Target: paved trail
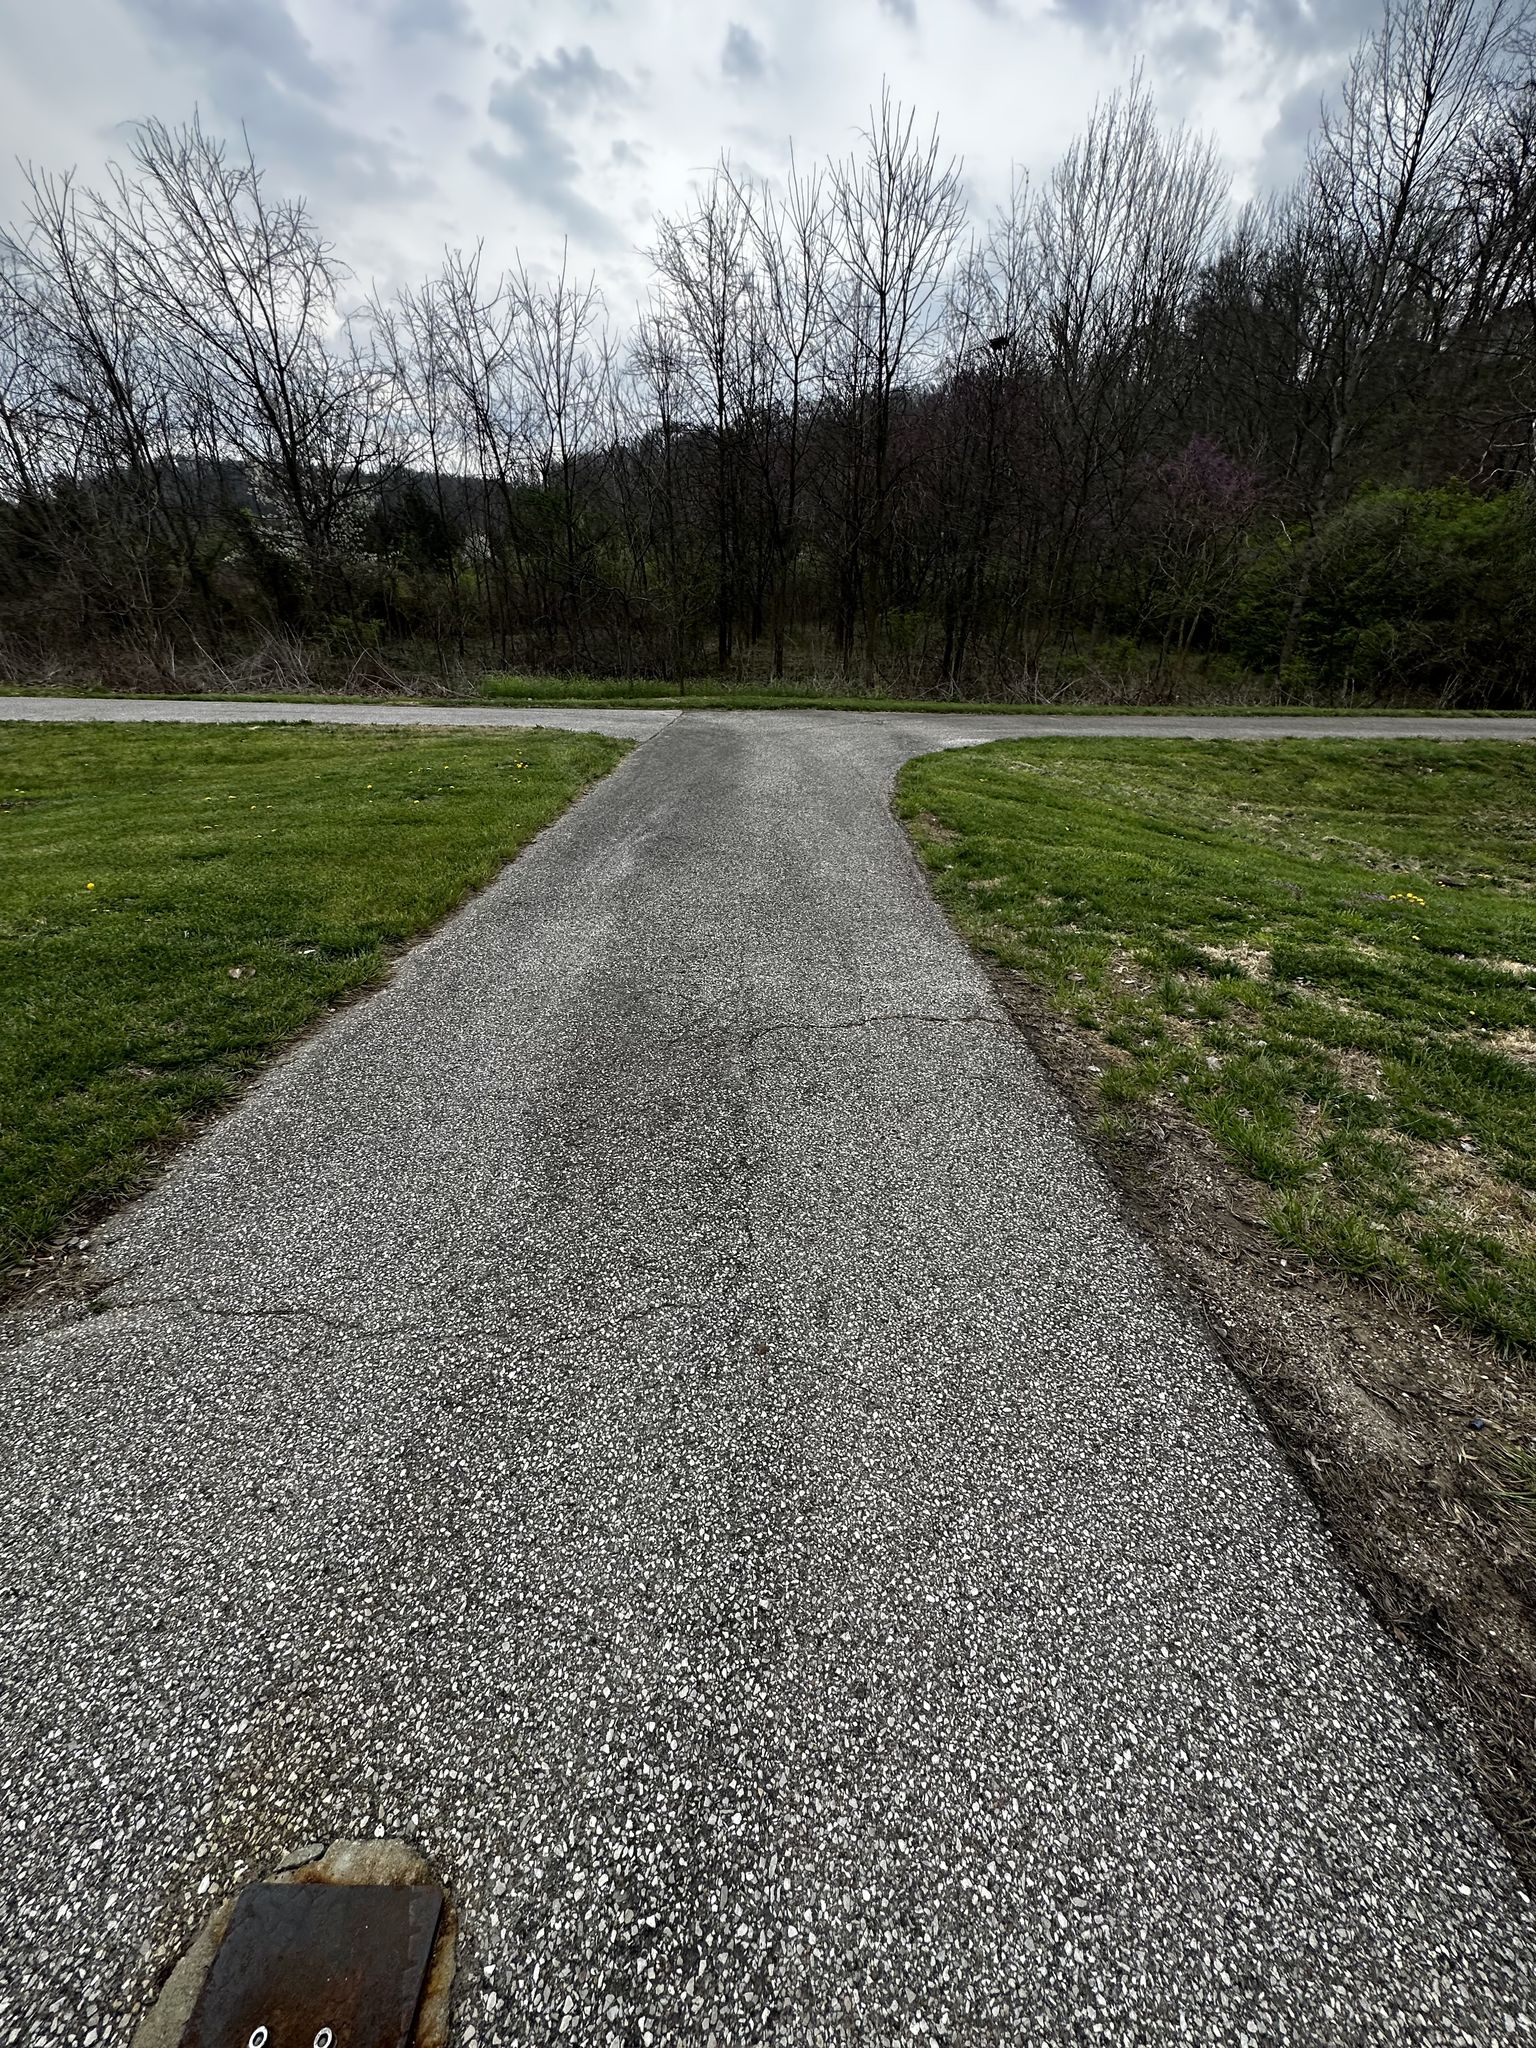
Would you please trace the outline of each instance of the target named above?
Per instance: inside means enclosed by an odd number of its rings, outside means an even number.
[[[1046,1080],[930,900],[886,804],[905,753],[983,735],[975,720],[691,717],[670,722],[364,1002],[283,1063],[104,1239],[108,1309],[0,1352],[0,1812],[1,2043],[113,2043],[210,1901],[299,1841],[380,1830],[419,1840],[462,1899],[467,1947],[459,2042],[1118,2043],[1477,2044],[1532,2038],[1536,1917],[1433,1734],[1414,1666],[1379,1632],[1238,1390],[1116,1211]]]
[[[418,706],[381,703],[310,704],[247,700],[0,696],[0,722],[106,721],[229,724],[317,722],[370,725],[508,727],[538,725],[639,739],[650,737],[680,717],[721,716],[766,726],[785,721],[798,727],[809,714],[826,730],[853,723],[902,733],[908,752],[946,745],[974,745],[998,737],[1335,738],[1536,739],[1536,716],[1440,717],[1166,714],[916,714],[763,712],[708,714],[620,707]]]

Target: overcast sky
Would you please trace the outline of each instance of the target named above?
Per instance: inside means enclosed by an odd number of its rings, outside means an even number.
[[[246,123],[259,159],[283,188],[303,191],[360,279],[386,283],[421,273],[444,246],[483,239],[498,261],[517,247],[534,267],[557,260],[565,237],[580,269],[596,268],[613,314],[625,318],[642,287],[653,214],[676,207],[724,147],[740,166],[771,174],[783,166],[791,139],[802,159],[847,149],[884,77],[962,159],[978,219],[1005,194],[1013,164],[1044,172],[1101,93],[1124,81],[1140,57],[1164,114],[1210,129],[1244,189],[1290,174],[1322,89],[1333,86],[1375,0],[889,0],[383,0],[0,0],[0,134],[18,158],[96,178],[136,118],[185,119],[198,107],[207,126],[229,133]],[[9,158],[0,169],[0,215],[13,218],[22,202],[22,177]]]

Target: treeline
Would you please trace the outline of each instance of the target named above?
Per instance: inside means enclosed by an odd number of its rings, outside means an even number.
[[[1160,124],[1141,80],[1104,102],[1038,190],[1021,181],[984,233],[970,227],[960,167],[887,96],[852,156],[762,184],[722,163],[685,212],[657,223],[649,301],[621,334],[593,283],[489,270],[479,251],[452,254],[418,287],[362,302],[304,202],[274,196],[256,165],[202,130],[147,123],[101,190],[35,172],[26,219],[0,242],[0,661],[12,676],[92,667],[116,682],[282,680],[285,666],[379,680],[510,667],[628,675],[842,678],[885,689],[1027,698],[1068,692],[1177,693],[1197,670],[1223,695],[1259,675],[1287,694],[1432,695],[1446,702],[1536,702],[1536,66],[1530,13],[1510,0],[1393,0],[1320,118],[1294,188],[1237,208],[1208,142]]]

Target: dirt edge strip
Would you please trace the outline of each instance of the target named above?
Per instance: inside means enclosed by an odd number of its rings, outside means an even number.
[[[1528,1888],[1536,1893],[1536,1603],[1529,1530],[1502,1501],[1498,1473],[1499,1417],[1523,1404],[1517,1373],[1497,1349],[1435,1319],[1428,1308],[1319,1267],[1281,1243],[1266,1225],[1263,1188],[1234,1171],[1202,1129],[1175,1104],[1105,1117],[1096,1083],[1108,1060],[1101,1041],[1056,1011],[1047,995],[1018,972],[979,952],[979,960],[1006,1008],[1068,1102],[1084,1142],[1110,1180],[1129,1219],[1192,1301],[1215,1348],[1245,1385],[1387,1629],[1427,1653],[1445,1702],[1433,1715]]]

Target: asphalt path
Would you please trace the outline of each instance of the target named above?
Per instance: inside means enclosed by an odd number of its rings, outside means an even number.
[[[606,733],[620,738],[646,739],[667,726],[680,714],[671,710],[559,707],[416,705],[376,702],[312,703],[256,700],[0,696],[0,722],[71,722],[232,724],[285,723],[422,727],[522,728],[532,726]]]
[[[1003,737],[1078,738],[1352,738],[1509,739],[1536,742],[1536,715],[1473,716],[1224,714],[961,713],[779,712],[699,713],[620,707],[551,707],[484,704],[455,706],[200,699],[0,696],[0,722],[174,722],[204,724],[307,723],[495,728],[539,726],[639,739],[650,738],[680,717],[729,717],[771,727],[780,720],[798,728],[808,714],[824,725],[871,724],[900,735],[909,752],[937,746],[972,745]]]
[[[985,736],[981,720],[691,714],[667,723],[364,1001],[292,1052],[93,1245],[101,1311],[13,1329],[0,1359],[0,2043],[117,2045],[208,1906],[301,1842],[380,1832],[418,1841],[461,1902],[464,1942],[458,2043],[608,2043],[1473,2044],[1532,2039],[1536,1915],[1458,1774],[1425,1673],[1375,1623],[1242,1394],[1079,1146],[1064,1107],[931,900],[887,804],[892,773],[907,753]]]

